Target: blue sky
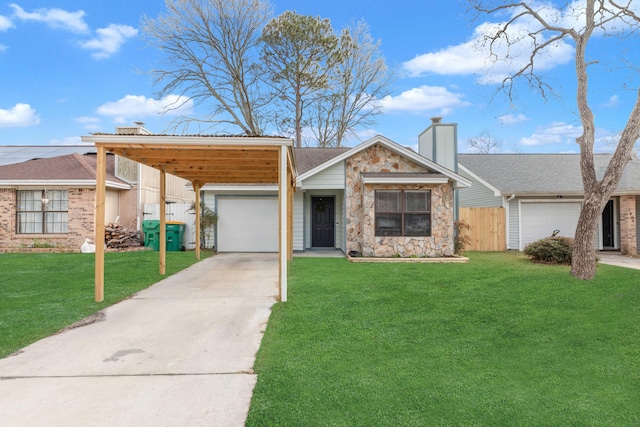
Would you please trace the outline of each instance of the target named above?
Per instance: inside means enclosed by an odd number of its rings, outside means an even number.
[[[578,152],[575,138],[581,130],[576,104],[571,44],[559,44],[543,64],[547,78],[561,96],[546,101],[523,86],[518,86],[518,97],[512,101],[501,95],[495,96],[495,86],[489,83],[491,76],[483,70],[484,55],[471,47],[483,28],[491,22],[487,17],[474,21],[467,12],[465,3],[454,0],[340,0],[272,0],[275,16],[286,10],[329,18],[336,30],[358,20],[367,21],[373,38],[381,40],[383,53],[389,65],[396,68],[398,77],[394,83],[391,96],[383,100],[384,114],[378,118],[378,124],[359,133],[361,141],[379,133],[403,145],[415,146],[418,136],[430,123],[430,116],[444,116],[444,121],[458,123],[459,152],[467,152],[467,140],[487,130],[500,141],[504,152]],[[80,144],[80,136],[95,132],[113,132],[116,126],[142,120],[148,129],[158,133],[166,130],[172,116],[159,114],[168,101],[154,97],[160,87],[153,87],[150,76],[144,73],[162,61],[162,54],[145,43],[139,29],[142,15],[156,17],[164,8],[164,2],[157,0],[121,1],[29,1],[0,4],[0,145]],[[596,151],[610,151],[632,108],[640,82],[640,77],[625,66],[625,62],[640,59],[640,45],[636,35],[620,43],[618,38],[595,36],[589,52],[590,58],[602,60],[591,68],[590,100],[596,116],[597,134]],[[492,70],[493,74],[510,70],[498,67]],[[195,108],[190,113],[196,115],[203,113]]]

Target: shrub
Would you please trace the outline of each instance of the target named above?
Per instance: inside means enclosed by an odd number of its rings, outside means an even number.
[[[455,253],[460,255],[464,254],[466,247],[471,244],[471,239],[468,233],[472,227],[467,223],[461,220],[459,220],[454,222],[454,249]]]
[[[524,252],[527,255],[534,261],[549,263],[567,264],[571,264],[572,256],[573,238],[559,236],[555,237],[548,237],[529,244],[525,247]]]

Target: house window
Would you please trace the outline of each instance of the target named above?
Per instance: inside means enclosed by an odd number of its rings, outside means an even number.
[[[430,190],[377,190],[375,193],[375,234],[378,236],[431,236],[431,214],[430,209],[431,205]]]
[[[21,234],[54,234],[67,233],[68,227],[68,190],[18,190],[17,195],[17,232]]]

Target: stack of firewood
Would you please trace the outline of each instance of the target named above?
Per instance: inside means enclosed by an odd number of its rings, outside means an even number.
[[[108,248],[125,248],[142,246],[143,242],[139,239],[136,231],[132,231],[124,227],[118,223],[110,223],[105,226],[105,243]]]

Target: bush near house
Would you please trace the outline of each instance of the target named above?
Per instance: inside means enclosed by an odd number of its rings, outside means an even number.
[[[529,256],[531,260],[538,262],[561,264],[571,264],[572,258],[573,238],[558,236],[556,237],[549,237],[539,240],[528,245],[524,248],[524,253]]]

